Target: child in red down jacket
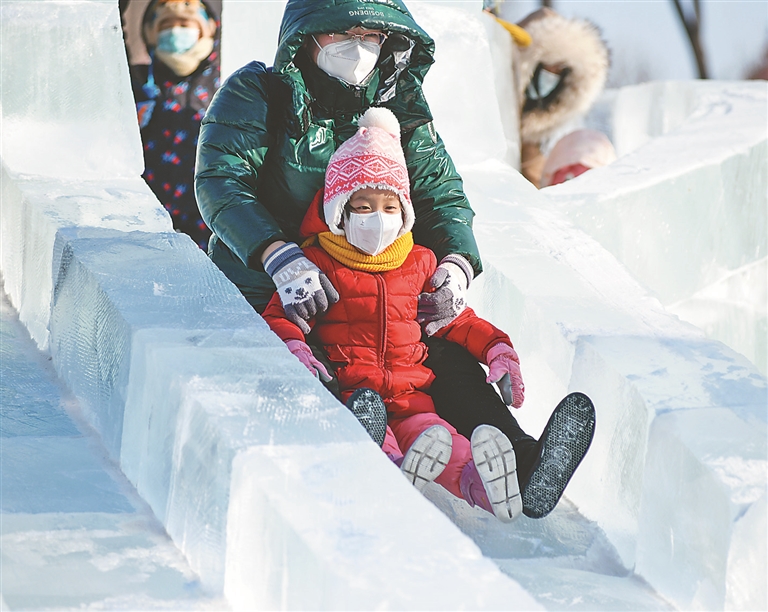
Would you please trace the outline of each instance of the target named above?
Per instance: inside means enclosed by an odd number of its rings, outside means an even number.
[[[262,315],[271,328],[312,373],[325,379],[331,378],[304,340],[312,330],[314,341],[322,345],[338,379],[342,400],[346,402],[355,391],[364,388],[375,390],[383,399],[387,412],[387,427],[382,448],[419,489],[433,480],[453,494],[492,513],[506,523],[522,513],[514,450],[509,440],[498,429],[484,424],[473,431],[471,442],[437,415],[431,398],[426,392],[434,376],[423,364],[427,354],[417,317],[418,294],[431,290],[429,281],[438,266],[433,251],[413,243],[414,210],[410,199],[408,174],[399,138],[400,127],[393,113],[384,108],[372,108],[360,119],[358,132],[340,146],[331,159],[326,174],[325,189],[318,193],[304,219],[300,232],[310,240],[304,243],[303,254],[324,273],[341,297],[320,317],[311,318],[308,323],[298,316],[286,315],[277,292]],[[516,407],[522,405],[524,389],[518,359],[508,336],[466,307],[459,316],[436,333],[467,348],[475,358],[489,366],[488,382],[498,382]],[[265,261],[266,272],[284,265],[292,250],[280,248]],[[300,282],[281,286],[281,291],[305,291]],[[462,271],[468,264],[459,256],[454,262]]]

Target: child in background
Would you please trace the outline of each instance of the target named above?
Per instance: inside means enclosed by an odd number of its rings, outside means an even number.
[[[201,217],[194,194],[195,161],[200,123],[220,82],[220,38],[218,16],[208,0],[152,0],[147,6],[142,21],[142,37],[151,59],[150,65],[136,65],[131,67],[133,89],[142,141],[145,167],[142,177],[171,216],[174,229],[189,235],[201,249],[206,250],[211,233]]]
[[[601,132],[590,129],[579,129],[564,136],[556,143],[546,158],[543,167],[540,188],[559,184],[581,175],[591,169],[606,166],[616,160],[616,151],[607,136]]]
[[[339,293],[340,299],[321,316],[307,321],[283,310],[280,294],[276,292],[263,314],[265,320],[312,373],[323,378],[331,377],[306,343],[306,337],[311,331],[333,366],[344,402],[365,387],[379,393],[387,409],[387,427],[382,448],[418,488],[433,480],[472,506],[478,505],[506,523],[521,515],[522,506],[512,443],[497,429],[486,424],[476,428],[469,441],[436,414],[431,397],[426,392],[434,376],[423,364],[427,354],[417,316],[418,294],[430,290],[429,282],[438,265],[433,251],[414,244],[411,231],[414,221],[407,168],[400,142],[400,125],[388,109],[372,108],[360,119],[358,132],[339,147],[332,157],[326,173],[325,189],[319,192],[308,211],[300,230],[307,239],[303,251],[288,243],[271,254],[265,262],[266,271],[281,269],[287,260],[301,253],[322,271]],[[524,389],[518,359],[509,337],[466,307],[458,317],[435,334],[466,347],[475,358],[489,366],[488,382],[498,382],[504,398],[513,405],[522,406]],[[312,279],[300,276],[278,283],[279,292],[313,292],[319,288],[303,285]],[[462,257],[456,257],[457,270],[471,280],[473,274]]]

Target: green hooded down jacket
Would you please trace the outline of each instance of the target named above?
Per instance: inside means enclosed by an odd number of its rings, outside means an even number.
[[[276,240],[300,242],[299,227],[314,196],[323,185],[327,163],[339,144],[356,133],[356,121],[370,105],[390,108],[399,120],[415,212],[414,241],[435,251],[438,260],[451,252],[465,256],[478,274],[482,269],[471,225],[474,214],[464,193],[462,181],[434,128],[421,84],[433,60],[434,44],[399,0],[289,0],[285,9],[274,67],[270,69],[255,61],[234,72],[214,96],[202,123],[198,146],[195,181],[196,197],[203,218],[214,234],[209,245],[209,255],[259,312],[265,307],[275,288],[259,261],[264,248]],[[301,46],[311,34],[345,31],[357,26],[389,32],[374,73],[362,86],[354,87],[327,75],[315,65]]]

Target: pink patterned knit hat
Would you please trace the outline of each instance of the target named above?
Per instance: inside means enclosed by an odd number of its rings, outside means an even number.
[[[369,108],[358,122],[359,128],[356,134],[342,144],[332,156],[326,171],[324,197],[324,215],[331,232],[337,235],[344,235],[344,230],[340,227],[345,206],[354,192],[365,187],[387,189],[398,194],[404,214],[404,224],[397,236],[402,236],[412,229],[415,217],[410,195],[409,178],[404,155],[400,140],[400,125],[394,114],[387,108]]]

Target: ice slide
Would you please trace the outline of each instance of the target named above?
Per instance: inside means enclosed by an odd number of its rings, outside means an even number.
[[[560,507],[549,518],[501,527],[433,488],[425,499],[412,490],[349,416],[300,366],[191,241],[170,231],[170,221],[140,179],[141,161],[116,6],[99,2],[5,2],[2,6],[2,241],[0,259],[5,291],[32,339],[45,352],[104,447],[184,555],[173,576],[196,572],[202,592],[225,599],[232,608],[557,609],[766,608],[766,379],[749,359],[665,310],[722,285],[753,302],[742,282],[765,257],[765,83],[651,84],[619,93],[606,107],[615,134],[627,139],[619,165],[538,193],[509,166],[514,120],[507,115],[508,83],[493,81],[512,52],[503,36],[481,16],[433,3],[411,3],[417,20],[438,40],[438,59],[425,84],[437,124],[464,176],[477,216],[476,230],[488,271],[473,284],[472,303],[513,336],[523,358],[529,396],[519,418],[532,433],[540,429],[556,399],[569,390],[584,390],[596,400],[599,422],[595,443]],[[274,41],[281,3],[230,3],[223,14],[232,23],[251,24],[248,40]],[[8,523],[16,520],[12,542],[22,542],[25,523],[50,537],[82,519],[76,508],[61,508],[60,521],[3,505],[3,551],[8,550]],[[664,230],[687,257],[642,261],[644,240],[653,238],[653,218],[667,198],[676,201]],[[747,216],[736,239],[705,240],[737,217]],[[723,317],[724,340],[751,337]],[[697,258],[713,264],[692,276],[675,265],[693,266]],[[99,519],[117,521],[120,504],[103,507]],[[460,66],[471,81],[458,90],[450,82]],[[673,287],[681,277],[680,294],[665,295],[654,279]],[[720,292],[707,303],[708,316],[717,319]],[[21,593],[7,607],[32,608]],[[709,179],[706,189],[694,189],[702,175]],[[246,45],[233,39],[231,56]],[[673,240],[682,225],[691,232]],[[759,307],[751,329],[760,329]]]

